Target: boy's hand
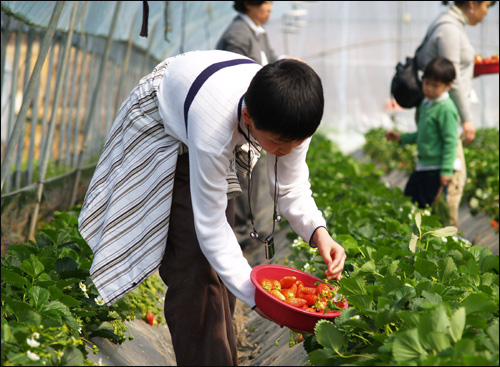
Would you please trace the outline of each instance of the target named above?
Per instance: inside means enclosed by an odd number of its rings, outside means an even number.
[[[400,142],[401,140],[401,136],[398,132],[391,130],[390,130],[386,132],[386,138],[391,141]]]
[[[335,279],[340,280],[346,258],[345,249],[339,244],[332,239],[326,228],[321,227],[316,230],[312,240],[317,246],[319,252],[323,258],[328,269],[325,272],[327,279]]]
[[[440,180],[441,184],[443,187],[447,185],[452,182],[452,177],[446,176],[440,176]]]

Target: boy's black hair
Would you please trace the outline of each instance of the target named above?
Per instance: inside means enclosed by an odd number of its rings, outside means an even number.
[[[436,81],[441,82],[447,84],[451,83],[456,77],[456,71],[454,66],[452,62],[447,59],[443,57],[438,57],[429,62],[424,71],[423,78],[430,78]]]
[[[313,135],[319,125],[323,115],[324,105],[324,98],[321,80],[317,74],[310,66],[303,62],[291,59],[281,59],[265,66],[253,77],[245,96],[246,106],[256,128],[260,130],[277,134],[284,140],[293,141],[303,140]]]
[[[266,2],[264,1],[234,1],[233,7],[236,11],[240,13],[245,14],[248,12],[248,9],[245,3],[249,4],[247,5],[259,6]]]

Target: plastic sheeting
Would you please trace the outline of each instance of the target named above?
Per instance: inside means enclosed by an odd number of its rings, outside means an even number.
[[[323,125],[335,141],[342,143],[344,150],[353,150],[362,143],[362,135],[372,127],[396,127],[406,130],[414,130],[414,110],[393,111],[385,107],[390,95],[390,84],[396,63],[413,54],[423,37],[428,26],[447,7],[438,1],[276,1],[270,19],[265,26],[277,54],[288,54],[302,59],[312,65],[323,80],[326,101]],[[186,51],[197,49],[211,49],[237,12],[232,9],[233,1],[149,1],[149,38],[139,36],[142,23],[142,1],[121,2],[120,18],[113,38],[126,41],[135,18],[134,44],[145,50],[152,36],[153,42],[150,52],[158,60]],[[498,74],[477,77],[473,82],[472,107],[476,127],[499,126],[499,83]],[[112,1],[79,2],[79,13],[82,17],[75,32],[85,32],[106,37],[116,3]],[[486,56],[499,52],[499,3],[492,7],[483,22],[476,26],[466,28],[476,53]],[[30,24],[42,27],[47,24],[55,2],[29,1],[1,1],[2,11],[13,14]],[[66,30],[70,11],[75,2],[67,1],[58,29]]]
[[[149,10],[148,25],[148,38],[140,36],[143,16],[143,1],[122,1],[120,7],[118,21],[113,37],[114,40],[127,41],[134,21],[133,42],[138,48],[147,49],[152,37],[151,54],[155,59],[160,60],[177,53],[193,49],[200,49],[213,48],[217,40],[215,36],[219,36],[235,14],[231,1],[148,1]],[[114,11],[118,1],[66,1],[57,27],[57,31],[67,31],[71,12],[75,3],[78,3],[77,25],[74,33],[82,33],[97,36],[108,37]],[[32,26],[43,28],[47,27],[56,1],[1,1],[2,12],[13,16]]]
[[[390,85],[397,63],[412,55],[422,40],[429,25],[439,14],[448,8],[439,1],[315,1],[301,3],[300,7],[306,15],[301,20],[302,25],[292,33],[283,33],[283,18],[274,17],[274,12],[266,26],[272,44],[279,53],[283,52],[300,58],[312,65],[322,78],[325,92],[325,112],[322,126],[331,138],[346,152],[356,149],[363,143],[363,134],[372,127],[399,128],[409,131],[416,130],[414,119],[415,109],[395,111],[385,108],[390,96]],[[499,126],[499,73],[475,78],[473,82],[472,107],[475,128]],[[483,22],[475,26],[465,26],[475,52],[487,57],[499,52],[499,3],[491,7]]]

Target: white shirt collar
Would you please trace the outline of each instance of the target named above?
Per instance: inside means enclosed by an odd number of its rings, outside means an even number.
[[[451,4],[449,13],[455,18],[459,20],[462,23],[468,25],[469,23],[470,25],[469,20],[465,13],[460,8],[455,5],[452,5]]]
[[[258,37],[262,34],[266,33],[265,29],[261,26],[256,25],[253,21],[248,15],[244,14],[239,14],[239,15],[250,27],[253,30],[257,37]]]
[[[440,102],[450,97],[448,91],[445,92],[440,95],[440,96],[435,99],[432,99],[424,98],[424,102],[426,103],[427,107],[429,107],[436,103]]]

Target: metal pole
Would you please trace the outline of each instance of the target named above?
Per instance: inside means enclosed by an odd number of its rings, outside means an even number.
[[[25,140],[24,138],[24,134],[21,134],[18,144],[17,149],[17,153],[15,169],[15,180],[14,185],[15,189],[20,188],[22,175],[26,172],[22,170],[23,153]],[[23,94],[26,90],[28,81],[31,69],[31,62],[33,45],[33,41],[34,37],[32,29],[29,28],[27,38],[27,48],[25,60],[25,65],[23,85]],[[24,185],[27,185],[26,181]]]
[[[20,53],[22,37],[22,22],[18,21],[18,27],[17,25],[15,48],[14,59],[12,68],[11,91],[9,105],[9,111],[7,125],[7,130],[8,136],[11,136],[13,129],[13,124],[15,112],[15,104],[16,96],[18,88],[19,70],[19,65]],[[11,191],[11,185],[14,184],[15,186],[15,178],[17,173],[15,169],[11,178],[10,168],[7,172],[5,179],[6,179],[6,184],[5,188],[7,192]],[[17,148],[13,145],[12,149],[14,150]],[[24,121],[23,123],[23,130],[24,128]],[[7,155],[7,149],[5,153]],[[4,168],[2,163],[2,169]],[[13,176],[14,180],[12,180]]]
[[[1,84],[1,88],[0,92],[3,97],[3,84],[5,72],[5,66],[6,56],[7,52],[6,52],[10,34],[11,34],[10,29],[9,30],[10,24],[11,16],[7,16],[6,19],[4,28],[4,32],[2,36],[1,51],[1,79],[2,83],[0,83]]]
[[[21,133],[23,131],[27,113],[38,83],[44,61],[51,44],[60,15],[64,6],[64,1],[58,1],[55,6],[46,32],[41,45],[39,54],[27,88],[19,114],[18,114],[14,128],[9,138],[1,168],[1,189],[3,189],[6,176],[9,171],[15,148]]]
[[[33,238],[36,227],[37,219],[42,197],[46,172],[52,148],[53,137],[56,123],[57,113],[60,97],[62,84],[61,80],[66,74],[66,69],[69,62],[69,56],[71,48],[71,44],[75,22],[79,1],[75,1],[71,16],[66,43],[64,50],[64,54],[62,58],[62,66],[58,70],[56,78],[57,82],[52,109],[52,114],[47,139],[40,160],[40,168],[36,194],[36,201],[33,216],[32,215],[28,238]]]
[[[72,166],[76,166],[78,154],[77,150],[78,146],[80,131],[81,110],[84,97],[85,73],[87,61],[87,49],[86,51],[87,43],[87,36],[82,35],[82,39],[80,44],[83,51],[82,52],[80,71],[78,99],[77,109],[76,114],[76,121],[74,141],[74,146],[72,160]]]
[[[100,92],[100,82],[102,82],[104,78],[104,73],[110,50],[114,32],[121,4],[119,0],[116,5],[108,38],[105,51],[101,61],[96,87],[92,97],[92,101],[85,125],[84,130],[82,143],[77,162],[75,179],[71,197],[71,205],[75,205],[81,173],[81,168],[84,154],[86,150],[86,141],[89,133],[92,120]]]
[[[69,102],[69,119],[66,140],[66,154],[65,165],[70,168],[71,164],[71,134],[73,131],[76,136],[77,134],[74,128],[75,123],[73,118],[74,114],[74,104],[75,98],[76,80],[78,68],[79,52],[79,48],[75,46],[74,58],[74,62],[72,70],[72,75],[71,88]],[[73,149],[77,149],[74,146]]]

